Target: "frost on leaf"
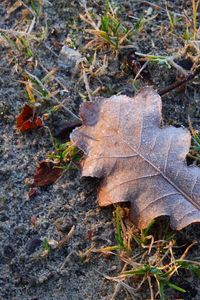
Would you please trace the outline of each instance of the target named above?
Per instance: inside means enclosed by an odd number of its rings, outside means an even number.
[[[171,227],[179,230],[194,222],[200,222],[200,168],[186,165],[185,158],[189,150],[191,139],[189,131],[183,128],[167,127],[161,127],[162,116],[161,112],[162,104],[160,96],[151,88],[147,87],[142,90],[133,98],[125,96],[114,96],[108,99],[104,98],[98,100],[94,103],[88,102],[83,104],[80,113],[84,125],[72,131],[71,140],[86,153],[86,157],[82,164],[82,176],[88,176],[102,178],[102,182],[98,194],[98,201],[101,206],[106,206],[110,204],[129,201],[131,205],[132,219],[139,228],[145,228],[152,219],[162,215],[170,216]]]

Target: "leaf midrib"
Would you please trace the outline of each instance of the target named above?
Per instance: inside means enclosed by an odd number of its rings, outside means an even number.
[[[172,182],[170,178],[169,178],[157,167],[149,160],[146,158],[135,149],[131,146],[128,143],[128,142],[123,139],[124,143],[139,156],[145,161],[149,164],[157,171],[162,175],[162,177],[178,191],[179,191],[181,195],[185,197],[193,206],[199,210],[200,210],[200,206],[189,196],[180,188],[174,183]]]

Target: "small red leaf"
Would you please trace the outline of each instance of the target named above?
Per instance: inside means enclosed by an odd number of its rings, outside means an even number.
[[[18,115],[17,120],[17,127],[21,127],[25,121],[26,121],[33,116],[33,109],[26,104],[23,108],[21,113]]]
[[[17,116],[16,124],[16,128],[20,131],[26,131],[31,129],[35,129],[43,126],[43,123],[41,118],[36,116],[33,109],[29,106],[26,104],[23,108],[21,113]]]
[[[40,187],[41,187],[52,184],[53,183],[60,177],[63,171],[63,169],[56,167],[52,162],[42,161],[41,161],[38,166],[35,173],[34,178],[34,185]]]

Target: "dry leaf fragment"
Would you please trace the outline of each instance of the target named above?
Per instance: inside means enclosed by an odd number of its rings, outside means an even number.
[[[37,194],[37,189],[33,187],[31,187],[28,192],[28,195],[29,199],[30,199],[36,196]]]
[[[23,108],[21,113],[17,116],[16,123],[16,128],[20,131],[26,131],[31,129],[35,129],[38,128],[43,127],[43,123],[41,118],[36,116],[32,107],[31,107],[26,104]]]
[[[170,216],[171,226],[179,230],[193,222],[200,222],[200,168],[192,166],[187,166],[185,160],[186,155],[189,151],[191,136],[188,130],[182,128],[168,127],[161,128],[162,117],[161,112],[162,105],[160,96],[150,87],[145,87],[133,99],[126,96],[114,96],[108,99],[104,98],[99,99],[94,103],[84,103],[81,109],[80,115],[83,120],[83,126],[74,130],[71,135],[72,141],[87,155],[82,164],[82,176],[88,176],[102,178],[102,183],[99,190],[98,199],[100,206],[106,206],[114,203],[130,201],[131,207],[132,219],[139,228],[145,228],[152,219],[162,215]]]
[[[45,160],[40,162],[35,172],[34,177],[34,185],[40,187],[46,186],[51,184],[55,182],[61,175],[63,171],[63,169],[61,168],[55,167],[57,166],[53,163]]]

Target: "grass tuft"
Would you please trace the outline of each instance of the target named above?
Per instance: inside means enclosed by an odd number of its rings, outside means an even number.
[[[157,223],[154,219],[146,229],[139,231],[127,218],[127,213],[126,209],[117,206],[115,213],[116,244],[98,249],[93,245],[87,253],[87,262],[91,253],[100,253],[106,256],[114,255],[122,262],[122,271],[115,277],[104,276],[108,279],[118,283],[114,293],[115,295],[120,290],[119,287],[125,288],[126,292],[134,295],[141,290],[145,283],[147,283],[149,287],[150,300],[157,299],[158,294],[161,300],[167,300],[166,289],[171,289],[185,294],[186,290],[174,282],[174,275],[177,276],[180,269],[186,269],[198,276],[200,276],[200,263],[197,261],[191,261],[185,258],[188,254],[190,250],[197,242],[195,241],[185,248],[185,249],[180,256],[180,249],[184,246],[177,246],[175,232],[171,231],[169,227],[164,223],[159,226],[159,230],[155,230]],[[153,236],[152,232],[157,232]]]
[[[90,33],[94,37],[85,47],[85,49],[91,48],[100,49],[105,48],[109,48],[116,51],[120,48],[127,43],[130,37],[133,33],[133,28],[129,29],[122,23],[117,14],[117,8],[113,8],[113,7],[109,1],[106,1],[106,9],[105,14],[101,17],[97,16],[93,16],[89,11],[85,5],[85,15],[80,15],[81,19],[92,27],[92,29],[87,29],[86,32]]]

